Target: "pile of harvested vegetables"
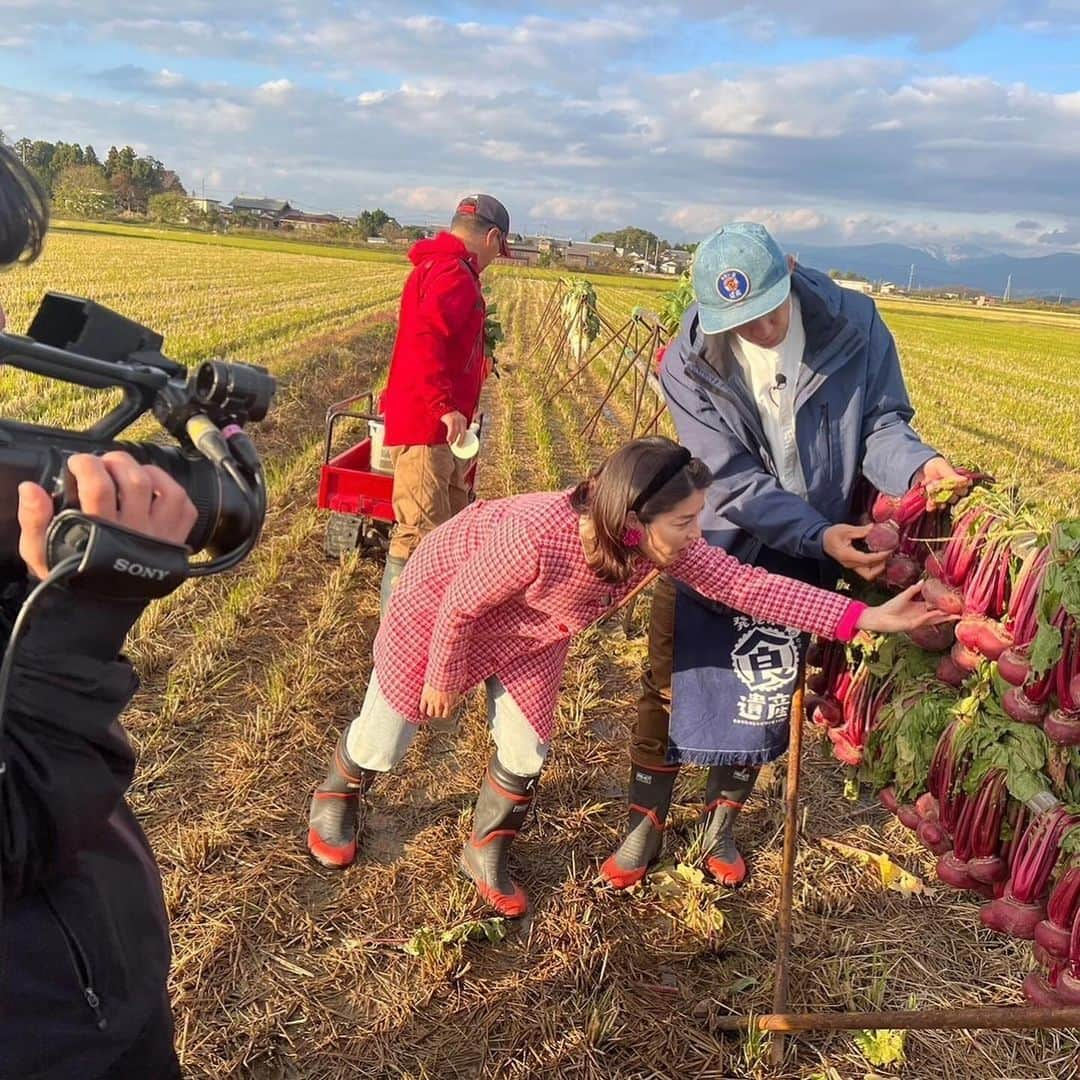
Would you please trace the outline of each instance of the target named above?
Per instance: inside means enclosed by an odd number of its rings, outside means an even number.
[[[1037,1005],[1080,1004],[1080,519],[1043,526],[1013,497],[980,486],[953,508],[946,492],[929,493],[921,485],[899,499],[871,493],[865,503],[869,549],[891,553],[883,579],[887,588],[902,588],[922,578],[926,601],[960,617],[958,622],[917,632],[906,638],[861,638],[849,646],[815,643],[809,657],[807,712],[827,735],[834,756],[848,767],[849,794],[868,784],[886,807],[938,857],[937,874],[943,885],[985,897],[980,921],[993,932],[1033,942],[1034,967],[1023,984],[1027,999]]]

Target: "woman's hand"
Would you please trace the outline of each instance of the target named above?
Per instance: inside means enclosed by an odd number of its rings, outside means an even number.
[[[857,629],[880,633],[892,633],[909,631],[921,626],[930,626],[957,620],[960,616],[948,614],[927,606],[921,599],[923,583],[918,582],[885,603],[878,606],[865,608],[857,623]]]
[[[461,695],[437,690],[425,683],[420,700],[420,711],[425,717],[449,719],[459,700]]]

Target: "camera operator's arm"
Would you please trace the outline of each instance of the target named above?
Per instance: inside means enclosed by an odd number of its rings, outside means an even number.
[[[18,646],[7,702],[2,751],[7,773],[0,779],[0,855],[5,895],[22,895],[67,866],[119,803],[132,777],[134,756],[117,718],[138,685],[130,664],[118,655],[125,636],[145,605],[140,601],[100,601],[60,587],[48,590],[31,614],[29,626]],[[99,458],[81,454],[70,459],[81,508],[87,513],[166,542],[182,544],[194,524],[195,510],[183,489],[159,468],[139,465],[126,454],[116,453]],[[38,485],[22,484],[19,493],[20,554],[35,577],[46,575],[45,536],[53,512],[52,501]]]

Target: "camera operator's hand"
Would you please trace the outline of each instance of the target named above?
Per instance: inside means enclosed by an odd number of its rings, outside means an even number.
[[[87,454],[75,454],[66,462],[75,481],[79,506],[85,513],[167,543],[183,546],[196,522],[197,511],[186,492],[168,473],[156,466],[139,464],[127,453],[115,451],[99,457]],[[47,577],[46,534],[54,513],[53,501],[42,487],[32,482],[19,484],[18,520],[21,532],[18,552],[31,573],[41,580]]]

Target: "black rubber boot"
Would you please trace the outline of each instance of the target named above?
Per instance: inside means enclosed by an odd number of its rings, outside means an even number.
[[[738,815],[754,787],[760,770],[757,766],[722,765],[710,767],[706,790],[706,806],[701,822],[706,871],[719,883],[729,886],[740,885],[745,879],[747,871],[745,862],[734,841],[733,828]]]
[[[621,890],[631,887],[643,879],[651,865],[659,858],[662,848],[664,830],[679,769],[678,765],[660,767],[637,765],[632,762],[628,794],[629,820],[627,835],[617,849],[601,866],[600,874],[613,888]]]
[[[523,888],[511,879],[508,865],[509,853],[514,838],[521,829],[534,796],[538,776],[520,776],[510,772],[493,755],[486,772],[475,807],[472,832],[460,859],[461,870],[474,882],[481,897],[502,915],[513,918],[523,916],[528,909],[528,898]]]
[[[359,830],[362,797],[379,773],[357,766],[347,754],[347,728],[338,740],[327,776],[313,795],[309,811],[308,848],[315,859],[328,868],[345,868],[355,860],[357,834]]]
[[[408,560],[387,554],[386,561],[380,587],[380,618],[385,616],[391,593],[406,565]]]

